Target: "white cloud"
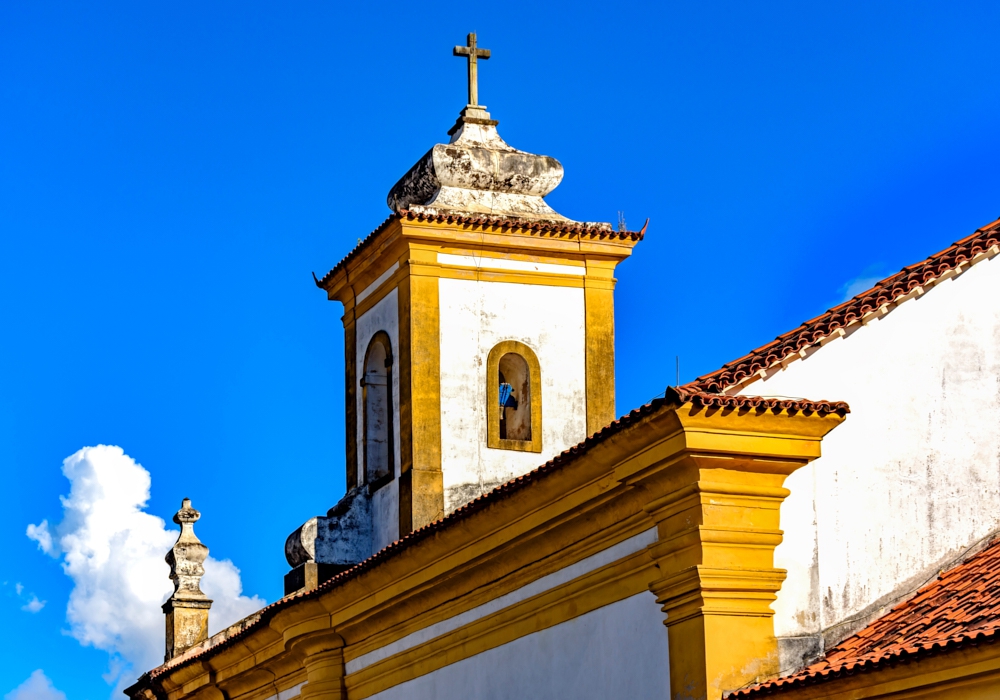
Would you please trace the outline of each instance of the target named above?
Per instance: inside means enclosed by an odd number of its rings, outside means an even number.
[[[29,538],[37,542],[39,549],[48,554],[55,556],[57,554],[53,551],[52,544],[52,539],[48,528],[48,524],[47,520],[43,520],[39,525],[28,524],[27,533]]]
[[[45,605],[47,601],[41,601],[33,594],[31,598],[21,609],[31,613],[38,613]]]
[[[66,700],[66,695],[54,687],[50,679],[39,669],[32,673],[26,681],[4,696],[4,700]]]
[[[866,291],[886,277],[884,276],[864,276],[853,279],[847,282],[840,288],[841,298],[841,303],[849,300],[861,293]]]
[[[15,588],[16,594],[20,596],[22,593],[24,589],[23,585],[19,582],[15,584]]]
[[[62,496],[63,522],[53,527],[46,522],[28,526],[27,533],[44,551],[61,558],[64,571],[74,582],[66,613],[70,634],[82,644],[107,651],[111,656],[106,680],[124,688],[141,673],[162,663],[164,648],[164,618],[160,607],[173,591],[164,557],[175,541],[179,530],[167,529],[163,520],[146,512],[151,480],[149,472],[122,451],[119,446],[86,447],[64,460],[63,472],[71,483],[69,496]],[[265,605],[264,599],[243,596],[240,572],[230,561],[208,558],[201,587],[214,602],[210,614],[210,633],[220,630]]]

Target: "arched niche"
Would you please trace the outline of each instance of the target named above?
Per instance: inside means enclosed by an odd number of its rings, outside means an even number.
[[[393,422],[392,365],[393,359],[390,340],[387,332],[381,331],[374,335],[367,348],[363,367],[365,371],[360,381],[362,393],[363,417],[363,481],[372,492],[390,481],[395,477],[394,459]]]
[[[491,448],[533,452],[542,452],[542,405],[540,365],[534,351],[528,346],[518,341],[508,340],[498,343],[490,352],[487,359],[487,446]]]

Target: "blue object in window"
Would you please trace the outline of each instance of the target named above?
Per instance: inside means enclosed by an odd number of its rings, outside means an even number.
[[[512,389],[511,385],[507,383],[499,383],[499,404],[501,408],[507,407],[509,401],[511,397]]]

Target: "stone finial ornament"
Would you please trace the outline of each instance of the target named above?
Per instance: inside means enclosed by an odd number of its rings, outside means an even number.
[[[176,543],[164,558],[170,567],[170,578],[174,585],[174,592],[162,607],[166,617],[166,649],[165,660],[170,660],[208,637],[208,617],[212,601],[200,590],[200,581],[204,573],[204,561],[208,558],[209,550],[195,535],[193,525],[201,516],[200,512],[192,508],[190,499],[184,497],[181,508],[174,516],[173,521],[182,527]]]
[[[477,59],[490,58],[489,50],[477,48],[475,34],[469,34],[467,47],[456,47],[454,53],[469,60],[469,101],[450,133],[450,143],[434,145],[393,187],[387,198],[388,205],[394,212],[408,211],[433,215],[486,216],[572,223],[547,205],[543,198],[556,188],[563,178],[563,166],[553,157],[532,154],[512,148],[499,135],[496,128],[498,122],[490,118],[485,106],[478,104],[478,86]]]

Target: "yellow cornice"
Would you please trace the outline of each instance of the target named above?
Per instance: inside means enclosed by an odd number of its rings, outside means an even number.
[[[601,276],[596,270],[602,263],[610,269],[629,256],[638,240],[609,233],[603,237],[580,231],[553,232],[525,226],[502,228],[488,224],[462,224],[443,221],[426,221],[402,219],[392,219],[354,254],[346,258],[339,269],[325,277],[322,284],[330,299],[351,303],[355,296],[395,262],[404,263],[407,258],[406,251],[420,248],[449,253],[489,253],[500,257],[580,264],[586,261],[587,275]],[[531,275],[514,275],[521,281]]]

